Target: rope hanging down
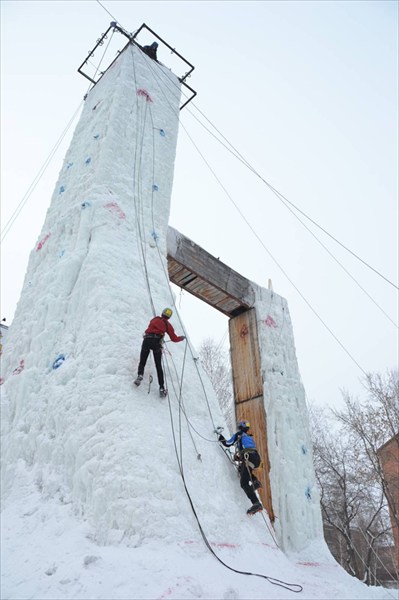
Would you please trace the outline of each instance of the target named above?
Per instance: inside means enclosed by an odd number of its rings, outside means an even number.
[[[215,552],[209,542],[204,532],[185,481],[183,469],[181,427],[181,412],[186,413],[182,403],[182,393],[183,379],[187,348],[188,346],[193,357],[191,346],[186,342],[181,378],[179,385],[179,396],[178,400],[179,408],[179,421],[180,457],[177,445],[173,421],[170,397],[168,394],[168,401],[172,431],[173,438],[176,456],[183,484],[202,537],[207,547],[219,562],[224,566],[235,573],[250,576],[254,576],[266,579],[269,583],[279,586],[296,593],[301,592],[303,588],[298,584],[292,584],[266,575],[238,570],[230,566],[221,559]],[[161,265],[171,294],[174,307],[175,303],[170,287],[168,274],[165,271],[164,261],[159,248],[157,239],[155,239],[156,246]],[[148,290],[152,305],[153,303],[149,279],[148,282]],[[208,407],[213,427],[214,422],[209,403],[207,398]],[[154,218],[153,211],[153,202],[151,208],[152,218]],[[148,271],[145,264],[145,273],[148,278]],[[152,116],[151,105],[150,108],[151,121],[153,121]],[[146,259],[144,255],[143,259],[146,264]]]
[[[253,228],[233,199],[212,168],[182,123],[180,123],[187,136],[217,181],[240,215],[264,249],[283,274],[317,318],[344,351],[364,375],[366,373],[364,369],[345,346],[334,333],[323,319],[318,313],[289,276],[288,274],[275,258],[265,245],[262,240]],[[156,78],[157,74],[152,67],[148,67]],[[166,85],[170,85],[170,81],[168,81]],[[158,82],[158,84],[161,89],[161,85]],[[232,153],[232,152],[228,147],[227,149]],[[224,146],[224,144],[218,140]],[[397,327],[394,322],[395,327]]]

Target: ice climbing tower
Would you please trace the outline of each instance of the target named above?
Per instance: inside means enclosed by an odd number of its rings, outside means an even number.
[[[45,496],[70,505],[91,524],[93,539],[102,543],[127,539],[136,546],[148,538],[190,540],[198,526],[190,507],[195,505],[203,530],[222,540],[239,537],[243,546],[254,537],[245,521],[248,504],[233,471],[218,447],[214,429],[223,419],[211,384],[198,380],[198,366],[188,344],[176,344],[164,356],[171,404],[160,405],[147,384],[133,390],[143,333],[150,318],[174,302],[168,279],[172,279],[170,257],[174,255],[181,278],[175,283],[198,295],[202,284],[199,271],[192,274],[179,253],[183,238],[175,233],[167,240],[170,205],[180,110],[195,93],[184,81],[193,65],[180,78],[162,64],[156,44],[138,45],[136,35],[128,35],[114,23],[104,35],[116,31],[127,37],[126,45],[107,69],[96,78],[84,74],[95,84],[85,98],[84,108],[59,175],[43,227],[32,250],[18,306],[7,336],[3,362],[4,389],[7,400],[3,452],[3,494],[10,500],[14,486],[29,480]],[[259,440],[270,489],[269,514],[276,512],[278,537],[284,548],[298,550],[322,535],[320,513],[312,463],[303,388],[297,367],[291,322],[285,300],[245,279],[244,286],[218,261],[215,281],[205,299],[216,303],[229,285],[224,312],[231,317],[230,337],[235,349],[233,354],[237,416],[263,421],[263,438]],[[176,311],[174,324],[179,333],[186,333]],[[186,491],[195,488],[196,494],[192,505],[187,502]],[[223,480],[223,501],[209,490],[221,491]],[[181,101],[181,86],[190,94]],[[178,423],[178,445],[173,424]],[[238,283],[233,295],[231,289],[233,281]],[[151,477],[151,495],[146,491]],[[163,42],[153,31],[146,32]],[[87,59],[78,70],[84,72]]]

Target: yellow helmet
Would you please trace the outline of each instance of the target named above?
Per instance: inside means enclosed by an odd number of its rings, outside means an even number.
[[[173,313],[172,309],[168,308],[165,308],[162,313],[162,317],[164,317],[168,319],[171,317]]]

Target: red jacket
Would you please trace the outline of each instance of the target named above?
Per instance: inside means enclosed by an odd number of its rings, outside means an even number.
[[[185,340],[184,336],[177,336],[173,328],[168,319],[157,316],[151,320],[148,327],[145,331],[145,334],[157,334],[163,337],[167,333],[170,338],[173,342],[179,342]]]

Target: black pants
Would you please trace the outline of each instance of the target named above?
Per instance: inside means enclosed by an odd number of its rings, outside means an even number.
[[[258,497],[255,493],[253,486],[252,474],[253,468],[257,468],[260,464],[261,460],[259,455],[257,451],[248,453],[248,460],[247,462],[243,459],[239,466],[240,480],[240,484],[243,490],[252,503],[253,504],[259,501]],[[255,466],[253,467],[248,465],[248,461],[252,464]]]
[[[144,375],[144,371],[145,367],[150,351],[152,350],[157,373],[158,382],[160,387],[164,388],[164,376],[162,366],[162,344],[160,338],[152,337],[144,338],[142,345],[140,356],[140,360],[138,370],[138,375]]]

